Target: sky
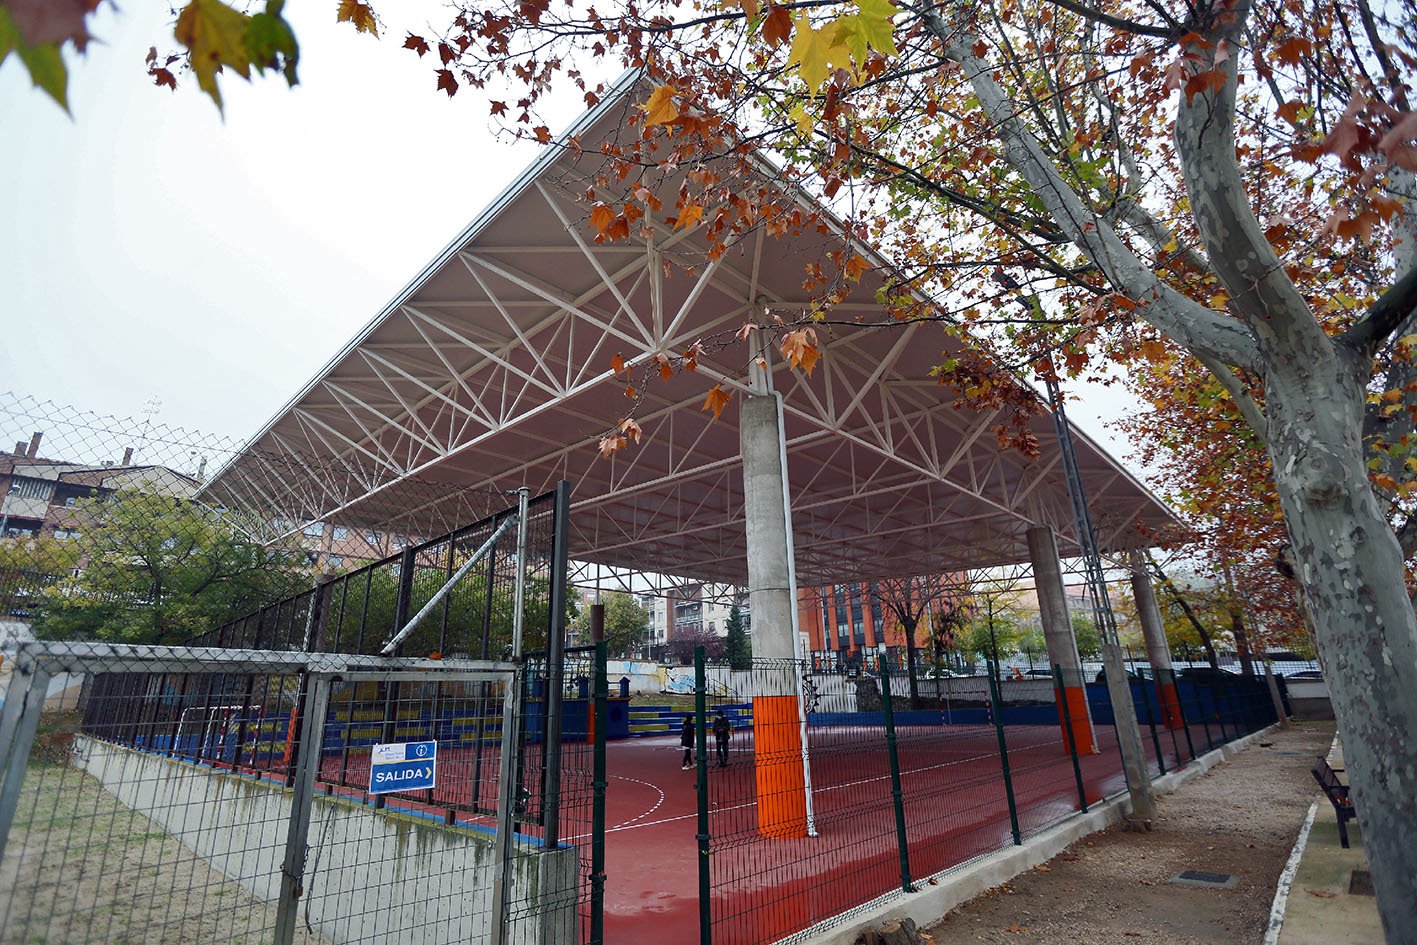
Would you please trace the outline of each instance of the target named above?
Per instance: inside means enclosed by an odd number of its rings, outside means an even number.
[[[142,62],[147,50],[171,37],[169,4],[160,0],[125,0],[121,13],[106,5],[90,29],[101,41],[69,59],[71,117],[35,88],[14,56],[0,66],[0,178],[8,184],[0,225],[0,390],[123,417],[138,417],[155,397],[160,423],[241,439],[253,434],[489,202],[536,154],[533,146],[493,135],[485,96],[467,88],[451,99],[436,89],[432,62],[400,48],[407,29],[428,33],[447,8],[440,0],[401,0],[376,7],[385,18],[379,40],[334,22],[334,3],[298,0],[285,7],[301,45],[300,85],[290,90],[282,79],[223,76],[224,117],[187,75],[176,92],[153,87]],[[1069,411],[1074,422],[1122,458],[1126,445],[1100,423],[1126,409],[1124,399],[1095,392]],[[570,93],[542,116],[554,130],[569,124],[582,102]]]

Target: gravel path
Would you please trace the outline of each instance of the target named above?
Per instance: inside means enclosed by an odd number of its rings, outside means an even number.
[[[1316,790],[1310,771],[1315,756],[1327,752],[1334,734],[1333,723],[1303,723],[1277,733],[1158,800],[1158,820],[1152,833],[1136,834],[1114,827],[1073,845],[1051,861],[958,908],[925,933],[936,945],[1052,943],[1107,945],[1142,941],[1156,945],[1242,945],[1262,942],[1277,882]],[[1234,875],[1238,883],[1231,889],[1196,888],[1167,883],[1184,869]]]

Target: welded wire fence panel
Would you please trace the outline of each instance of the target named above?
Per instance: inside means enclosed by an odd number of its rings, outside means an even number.
[[[500,720],[510,708],[519,714],[522,688],[510,664],[406,662],[312,655],[156,648],[116,657],[90,646],[28,644],[7,690],[5,774],[0,786],[0,942],[489,942],[500,927],[512,944],[589,942],[588,865],[593,859],[588,726],[568,724],[570,768],[558,817],[563,839],[545,843],[546,827],[522,821],[528,813],[500,776],[503,746],[520,755],[527,747],[504,735]],[[350,749],[364,726],[349,707],[372,696],[392,705],[378,737],[415,762],[388,764],[390,755]],[[468,745],[464,721],[484,713],[484,744]],[[594,661],[579,653],[569,661],[578,678],[595,674]]]
[[[747,670],[707,664],[704,715],[694,723],[706,726],[705,804],[708,815],[707,899],[702,903],[714,943],[769,943],[826,928],[880,897],[1028,837],[1127,789],[1106,682],[1078,671],[1029,674],[955,676],[922,667],[916,678],[818,668],[794,662],[754,660]],[[1174,770],[1209,748],[1258,729],[1275,719],[1263,678],[1161,673],[1164,689],[1145,664],[1134,664],[1131,683],[1150,776]],[[892,752],[900,781],[904,844],[900,840],[892,789]],[[801,692],[802,721],[786,696]],[[729,734],[720,756],[715,730]],[[892,697],[889,725],[884,707],[887,686]]]
[[[290,811],[283,775],[297,746],[285,724],[298,683],[293,673],[209,674],[193,663],[190,672],[115,672],[57,677],[49,689],[26,764],[7,772],[7,791],[18,788],[0,870],[0,941],[18,943],[116,942],[271,942]],[[294,941],[325,942],[326,936],[301,931]],[[22,696],[12,685],[6,700]],[[243,763],[265,769],[259,776]]]

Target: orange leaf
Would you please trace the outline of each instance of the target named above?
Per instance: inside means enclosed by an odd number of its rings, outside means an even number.
[[[732,397],[732,393],[724,390],[719,385],[715,385],[709,392],[701,409],[706,411],[712,409],[715,421],[719,418],[724,407]]]
[[[350,21],[359,32],[367,32],[378,37],[376,18],[372,9],[368,4],[352,0],[340,0],[337,11],[337,22]]]
[[[683,356],[683,365],[685,370],[691,373],[695,372],[697,367],[699,357],[702,353],[702,346],[700,342],[696,342],[688,348]]]
[[[675,102],[675,88],[670,85],[663,85],[655,88],[644,106],[646,113],[646,124],[650,126],[672,123],[678,116],[679,110]]]
[[[630,441],[638,443],[640,440],[643,432],[640,424],[632,418],[626,418],[620,422],[618,428],[625,437]]]
[[[752,323],[745,323],[735,334],[736,338],[741,341],[747,340],[753,330],[759,326]]]
[[[656,359],[659,364],[658,372],[662,379],[667,382],[674,376],[674,370],[670,361],[666,355],[661,353],[656,355]]]
[[[763,27],[763,37],[771,49],[782,43],[786,42],[791,36],[793,25],[792,19],[787,9],[783,6],[771,5],[764,20]]]
[[[799,367],[810,376],[813,368],[820,355],[815,345],[816,336],[814,328],[807,327],[784,335],[781,345],[781,354],[794,367]]]
[[[590,220],[591,224],[602,234],[615,222],[615,214],[610,207],[602,203],[598,203],[591,209]]]
[[[1296,101],[1291,101],[1278,106],[1277,113],[1280,118],[1292,125],[1297,126],[1298,122],[1299,113],[1302,107],[1301,103]]]
[[[703,209],[700,205],[691,203],[685,206],[680,212],[674,226],[675,230],[681,227],[692,227],[702,219]]]
[[[598,447],[600,453],[603,458],[608,458],[616,451],[625,446],[627,442],[625,437],[616,435],[606,435],[599,440]]]
[[[626,371],[626,361],[618,352],[611,360],[611,365],[617,377]]]

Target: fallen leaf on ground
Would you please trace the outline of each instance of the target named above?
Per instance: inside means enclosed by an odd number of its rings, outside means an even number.
[[[1028,930],[1031,927],[1017,925],[1016,923],[1012,923],[1004,928],[1003,931],[1012,932],[1020,932]]]
[[[1306,892],[1317,897],[1326,898],[1335,898],[1337,894],[1329,891],[1321,890],[1306,889]]]

